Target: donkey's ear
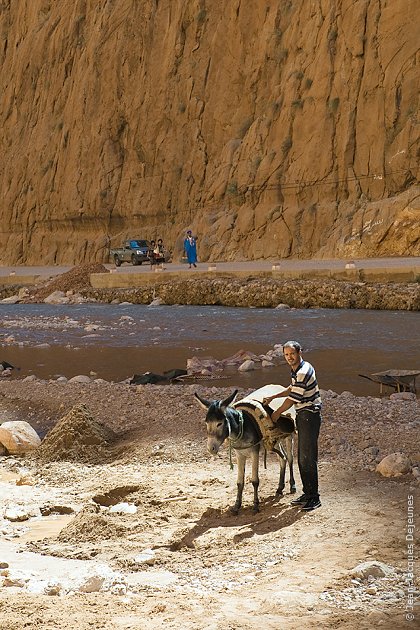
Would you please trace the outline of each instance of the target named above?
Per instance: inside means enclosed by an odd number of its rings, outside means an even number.
[[[196,392],[195,391],[194,396],[202,408],[206,409],[207,410],[210,406],[212,403],[212,402],[200,397],[198,393]]]
[[[238,392],[237,388],[231,395],[222,401],[220,403],[220,408],[223,409],[230,405],[234,400]]]

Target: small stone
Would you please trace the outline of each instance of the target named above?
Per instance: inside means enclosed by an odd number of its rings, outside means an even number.
[[[117,583],[119,584],[114,584],[109,590],[110,593],[116,595],[125,595],[127,592],[127,586],[124,584]]]
[[[4,579],[3,584],[4,587],[17,587],[21,588],[25,587],[26,583],[26,580],[22,578],[13,578],[9,576]]]
[[[79,592],[88,593],[99,592],[101,589],[105,581],[105,578],[101,576],[96,575],[90,577],[85,581],[83,585],[78,588]]]
[[[146,549],[144,550],[134,558],[134,562],[138,564],[145,564],[150,566],[156,563],[156,555],[153,549]]]
[[[16,486],[34,486],[36,483],[35,479],[31,476],[27,474],[23,475],[22,475],[15,481]]]
[[[121,502],[110,507],[109,510],[110,513],[129,514],[134,514],[137,512],[137,508],[134,504],[124,503],[126,502]]]
[[[61,585],[57,583],[52,583],[54,584],[49,584],[45,587],[44,594],[48,595],[49,596],[59,596],[62,590],[62,586]]]
[[[411,400],[415,401],[416,399],[416,394],[411,392],[398,392],[390,395],[390,399],[394,401],[404,401]]]

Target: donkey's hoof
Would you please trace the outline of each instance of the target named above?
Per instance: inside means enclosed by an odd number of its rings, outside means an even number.
[[[281,489],[277,489],[276,492],[276,497],[282,497],[283,495],[283,490]]]
[[[253,509],[253,514],[258,514],[260,510],[259,511],[259,506],[254,506]]]
[[[294,486],[290,488],[290,494],[292,494],[296,493],[296,486]]]
[[[238,507],[234,505],[229,508],[230,513],[235,516],[238,515],[239,511],[239,507]]]

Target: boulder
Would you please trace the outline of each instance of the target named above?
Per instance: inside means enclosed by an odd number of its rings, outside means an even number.
[[[391,477],[400,476],[409,473],[411,470],[411,461],[405,454],[397,452],[398,453],[393,453],[387,456],[377,465],[376,470],[378,472],[383,476],[387,477]]]
[[[255,362],[251,360],[246,360],[238,367],[238,371],[244,372],[249,371],[251,371],[255,369]]]
[[[388,577],[394,574],[395,572],[393,568],[381,562],[377,561],[367,561],[358,565],[351,571],[351,575],[355,578],[363,579],[368,579],[370,576],[374,578],[381,577]]]
[[[68,380],[68,383],[90,383],[93,381],[92,380],[89,376],[83,375],[76,375]]]
[[[166,304],[164,302],[161,298],[157,297],[152,300],[152,302],[147,306],[158,306]]]
[[[3,445],[9,454],[17,455],[22,454],[35,449],[40,445],[41,440],[36,432],[31,426],[30,424],[24,421],[6,421],[0,427],[0,444]]]
[[[51,304],[66,304],[70,301],[63,291],[58,290],[53,292],[44,299],[44,303]]]
[[[29,520],[33,515],[33,510],[24,507],[18,506],[14,506],[6,509],[4,513],[4,518],[12,522],[21,522]]]

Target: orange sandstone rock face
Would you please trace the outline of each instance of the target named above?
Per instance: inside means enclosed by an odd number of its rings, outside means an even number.
[[[418,45],[419,3],[409,0],[282,1],[249,3],[194,0],[96,0],[11,2],[0,0],[1,156],[0,264],[108,262],[109,247],[129,236],[163,239],[179,258],[186,227],[198,234],[199,259],[253,259],[287,257],[345,257],[420,254],[420,218],[418,176],[418,112],[419,58]]]

